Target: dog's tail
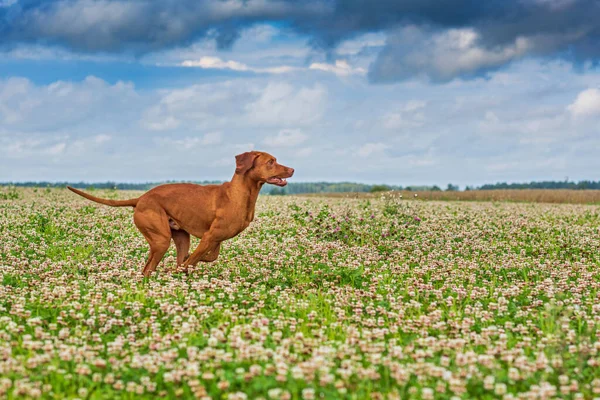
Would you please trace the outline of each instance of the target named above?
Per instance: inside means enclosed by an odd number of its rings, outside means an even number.
[[[139,199],[138,198],[125,200],[115,200],[99,198],[69,186],[67,186],[68,189],[77,194],[85,198],[101,204],[116,207],[121,207],[130,206],[135,207]]]

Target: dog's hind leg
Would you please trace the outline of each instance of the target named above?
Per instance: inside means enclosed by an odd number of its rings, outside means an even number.
[[[190,243],[190,235],[188,232],[181,230],[175,230],[171,229],[171,234],[176,247],[177,253],[177,266],[181,266],[183,264],[184,260],[189,253]]]
[[[151,273],[155,271],[157,266],[160,262],[169,248],[171,239],[171,231],[167,215],[161,208],[139,203],[134,212],[134,223],[149,243],[150,247],[149,257],[143,270],[143,275],[148,278]]]

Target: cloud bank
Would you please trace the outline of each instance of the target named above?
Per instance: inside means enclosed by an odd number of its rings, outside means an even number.
[[[418,76],[437,81],[448,81],[456,77],[473,77],[502,67],[514,61],[529,57],[558,58],[567,60],[575,65],[596,64],[600,58],[600,4],[597,0],[492,0],[475,2],[471,0],[310,0],[156,0],[136,1],[114,0],[5,0],[0,5],[0,46],[8,50],[25,44],[39,44],[63,47],[75,52],[87,54],[94,53],[141,54],[189,45],[196,40],[210,38],[223,50],[232,46],[244,30],[258,23],[269,23],[288,28],[308,38],[313,47],[334,53],[341,42],[364,34],[384,32],[386,39],[369,71],[369,80],[380,83],[395,82]]]
[[[0,181],[43,180],[133,181],[227,179],[231,177],[234,155],[254,148],[270,152],[283,162],[297,168],[297,181],[342,180],[404,184],[480,184],[488,182],[557,179],[593,179],[600,166],[597,150],[600,146],[600,97],[598,73],[577,74],[565,62],[540,63],[517,63],[507,71],[496,73],[489,79],[458,81],[442,86],[411,82],[394,85],[348,85],[347,81],[327,76],[316,84],[313,79],[290,80],[280,75],[245,76],[218,82],[210,80],[169,88],[141,88],[130,82],[110,82],[91,76],[81,81],[57,81],[47,84],[39,84],[23,78],[0,79]]]

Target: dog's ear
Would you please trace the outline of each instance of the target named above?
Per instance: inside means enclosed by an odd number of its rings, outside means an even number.
[[[250,170],[254,166],[254,162],[259,155],[254,152],[246,152],[236,156],[236,167],[235,174],[244,174]]]

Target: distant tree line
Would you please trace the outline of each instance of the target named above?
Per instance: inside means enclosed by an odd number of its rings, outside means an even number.
[[[593,181],[585,180],[577,182],[563,181],[546,181],[523,183],[509,183],[503,182],[492,184],[485,184],[475,189],[482,190],[490,190],[513,189],[560,189],[583,190],[588,190],[593,189],[600,190],[600,181]]]
[[[262,190],[262,194],[280,195],[310,193],[368,192],[381,192],[393,190],[422,191],[443,191],[439,186],[399,186],[379,184],[374,185],[348,182],[291,182],[286,186],[282,188],[271,185],[265,185]],[[0,182],[0,186],[33,187],[46,187],[63,188],[67,185],[87,189],[147,190],[164,183],[175,183],[181,181],[150,182],[142,183],[127,183],[105,182],[96,183],[78,182],[42,182]],[[571,189],[576,190],[595,189],[600,190],[600,181],[581,181],[577,182],[561,181],[545,181],[541,182],[519,183],[508,183],[504,182],[492,184],[486,184],[479,187],[473,187],[467,186],[465,190],[490,190],[513,189]],[[188,181],[192,183],[205,184],[219,184],[223,181],[206,181]],[[448,184],[444,191],[459,191],[459,186]]]
[[[55,188],[64,188],[68,185],[73,187],[87,189],[105,189],[128,190],[148,190],[159,185],[167,183],[180,183],[185,181],[145,182],[147,183],[118,183],[109,181],[107,182],[97,182],[93,183],[83,182],[54,182],[41,181],[37,182],[0,182],[0,186],[31,187],[39,187],[44,188],[48,187]],[[209,181],[199,181],[195,182],[189,181],[190,183],[207,184],[218,184],[223,182],[221,181]]]

